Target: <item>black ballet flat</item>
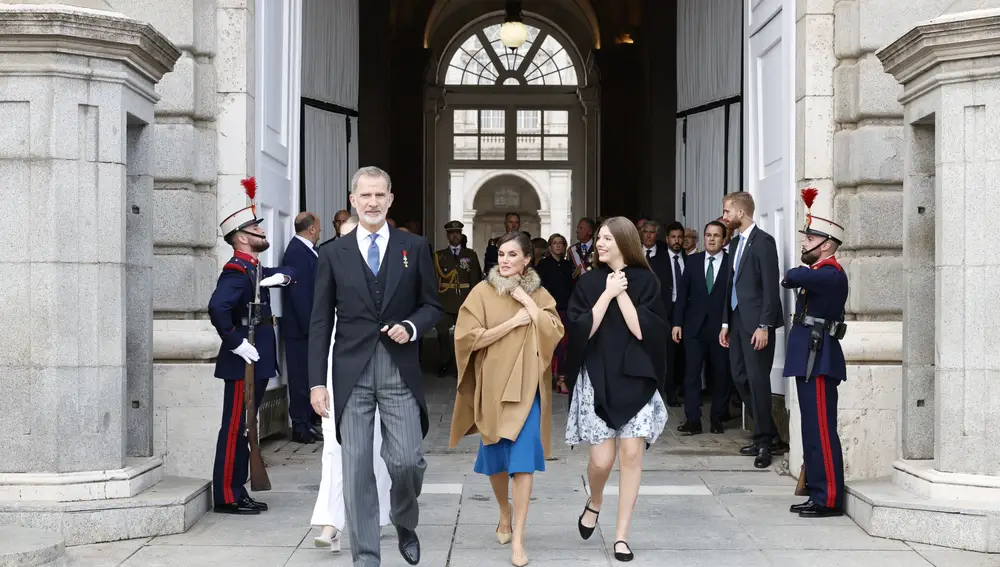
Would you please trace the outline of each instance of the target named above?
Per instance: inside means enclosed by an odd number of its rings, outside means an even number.
[[[634,556],[628,543],[622,540],[619,540],[615,542],[613,550],[615,559],[622,562],[628,562],[633,560]],[[628,549],[628,553],[622,553],[617,551],[617,546],[619,543],[624,544]]]
[[[580,516],[578,522],[578,528],[581,536],[585,541],[591,537],[597,526],[597,521],[600,511],[590,508],[591,499],[589,498],[584,511]],[[591,527],[586,526],[581,522],[587,511],[595,513],[595,525]]]

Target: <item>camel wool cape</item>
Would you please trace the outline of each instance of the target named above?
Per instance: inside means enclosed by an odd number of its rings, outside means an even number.
[[[540,393],[541,437],[545,455],[550,456],[552,403],[551,369],[552,355],[564,332],[554,299],[541,285],[540,276],[529,267],[524,275],[507,278],[501,276],[495,266],[486,279],[475,287],[459,309],[454,334],[458,381],[450,434],[450,445],[453,449],[464,436],[479,432],[485,445],[492,445],[503,439],[516,440],[533,404],[536,392]],[[473,347],[485,332],[504,323],[516,314],[523,306],[510,295],[520,285],[541,309],[538,320],[517,328],[487,347],[474,352]]]

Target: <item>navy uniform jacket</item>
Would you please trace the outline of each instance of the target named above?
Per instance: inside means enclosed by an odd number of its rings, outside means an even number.
[[[848,279],[841,266],[833,256],[808,267],[802,266],[789,270],[781,283],[784,288],[801,288],[797,295],[795,313],[804,313],[813,317],[842,322],[849,290]],[[792,322],[789,332],[783,376],[804,376],[806,371],[811,333],[811,328],[799,323]],[[823,338],[816,356],[811,378],[820,375],[839,380],[846,380],[846,364],[840,342],[823,330]]]
[[[257,260],[237,250],[224,267],[209,302],[209,315],[212,323],[222,340],[216,364],[215,376],[227,380],[244,380],[246,364],[243,358],[232,352],[248,335],[248,328],[242,320],[248,318],[248,305],[254,299],[254,285],[258,264]],[[260,356],[255,365],[255,379],[266,380],[278,375],[277,348],[272,315],[268,288],[261,288],[261,323],[255,330],[255,346]],[[262,270],[261,279],[280,272],[294,279],[294,272],[286,267],[279,268],[266,268]]]

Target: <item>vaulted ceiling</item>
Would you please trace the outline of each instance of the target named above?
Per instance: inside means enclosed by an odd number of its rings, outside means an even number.
[[[584,54],[594,49],[613,44],[627,32],[634,40],[639,36],[643,0],[522,0],[522,11],[536,14],[548,20],[563,30]],[[421,42],[423,46],[440,53],[453,35],[459,32],[466,24],[480,16],[493,13],[503,13],[505,4],[504,0],[390,0],[390,24],[398,39]],[[673,0],[654,0],[660,2],[669,2]]]

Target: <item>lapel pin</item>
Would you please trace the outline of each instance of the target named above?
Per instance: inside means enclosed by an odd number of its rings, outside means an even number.
[[[404,268],[408,268],[408,263],[407,252],[408,251],[404,250],[402,252],[402,256]]]

